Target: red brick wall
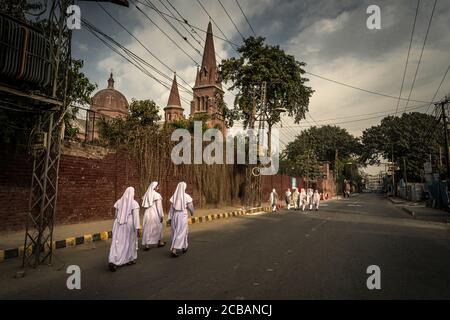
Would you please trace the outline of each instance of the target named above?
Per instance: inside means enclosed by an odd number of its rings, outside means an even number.
[[[139,178],[132,160],[123,152],[114,152],[101,148],[70,144],[65,146],[60,161],[59,191],[56,217],[56,223],[75,223],[83,221],[95,220],[113,217],[113,205],[127,187],[139,185]],[[30,189],[32,165],[31,158],[23,153],[9,151],[3,147],[0,151],[0,220],[0,230],[17,230],[25,227],[25,219],[28,208],[28,201]],[[166,177],[160,181],[160,186],[165,208],[169,205],[168,201],[178,182],[184,180],[188,185],[188,193],[192,196],[197,207],[206,206],[206,200],[202,198],[200,188],[192,179],[192,174],[175,178]],[[290,176],[285,175],[276,175],[272,176],[262,176],[262,197],[263,203],[267,203],[271,191],[274,187],[282,200],[285,190],[291,186]],[[318,183],[319,189],[334,190],[332,179]],[[304,187],[304,181],[297,176],[297,187]],[[237,176],[239,172],[228,173]]]
[[[138,178],[132,163],[124,153],[110,153],[102,159],[90,159],[76,156],[62,155],[60,163],[59,193],[58,198],[56,223],[73,223],[110,217],[114,217],[114,212],[112,206],[128,186],[136,186],[138,183]]]
[[[98,159],[87,158],[78,156],[63,154],[60,161],[59,190],[56,218],[56,223],[72,223],[112,217],[114,213],[112,207],[115,202],[127,187],[137,185],[138,181],[136,172],[131,162],[124,153],[108,153],[104,158]],[[31,158],[21,153],[8,153],[2,152],[0,158],[0,215],[1,221],[0,230],[15,230],[24,228],[30,190],[32,166]]]
[[[114,215],[113,206],[115,202],[123,193],[128,186],[138,187],[139,179],[135,165],[125,152],[113,152],[103,148],[73,144],[65,144],[60,162],[59,177],[59,190],[55,222],[59,224],[73,223],[108,218]],[[0,230],[16,230],[25,228],[26,214],[28,210],[32,168],[31,158],[20,152],[8,152],[6,148],[0,148],[0,217],[1,221]],[[205,206],[205,199],[201,198],[200,191],[192,179],[188,177],[165,177],[160,183],[164,208],[168,209],[170,197],[175,189],[178,182],[184,180],[188,185],[187,192],[193,197],[196,208]]]
[[[30,158],[22,153],[19,154],[13,151],[9,151],[6,147],[1,146],[0,163],[0,219],[1,217],[0,229],[19,229],[25,225],[25,215],[28,209],[28,202],[31,180],[32,167]]]

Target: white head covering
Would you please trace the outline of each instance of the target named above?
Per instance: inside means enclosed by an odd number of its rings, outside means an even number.
[[[160,194],[157,192],[155,190],[158,185],[158,182],[154,181],[149,185],[149,186],[143,198],[142,205],[143,208],[148,208],[152,206],[156,200],[158,200],[162,198]]]
[[[184,210],[186,208],[187,204],[193,201],[193,199],[187,194],[185,192],[187,186],[185,182],[179,182],[176,189],[170,200],[175,210],[180,211]]]
[[[125,191],[121,198],[117,200],[114,206],[117,210],[117,221],[121,224],[125,224],[127,221],[128,215],[131,214],[132,210],[139,208],[139,204],[134,200],[134,195],[135,191],[133,187],[128,187]]]
[[[303,188],[301,188],[301,194],[306,194],[305,189]]]

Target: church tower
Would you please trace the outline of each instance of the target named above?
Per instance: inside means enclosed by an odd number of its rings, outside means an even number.
[[[176,73],[175,73],[170,93],[167,105],[164,109],[165,117],[165,121],[168,122],[178,121],[183,119],[184,118],[183,113],[183,109],[181,106],[181,104],[176,77]]]
[[[193,100],[191,103],[191,116],[201,114],[206,114],[211,118],[208,122],[208,127],[212,128],[217,127],[225,134],[226,129],[225,126],[220,108],[220,102],[222,100],[224,93],[219,75],[219,71],[216,62],[214,43],[211,22],[209,22],[207,32],[201,68],[197,70],[196,80],[193,89]]]

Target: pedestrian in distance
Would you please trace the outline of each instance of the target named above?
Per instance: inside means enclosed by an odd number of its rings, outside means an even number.
[[[309,188],[307,192],[307,202],[309,207],[309,211],[312,211],[313,203],[313,189]]]
[[[128,187],[120,199],[114,204],[115,212],[115,219],[112,231],[112,241],[109,256],[109,267],[112,272],[116,271],[118,267],[126,264],[131,265],[136,263],[138,244],[138,230],[140,227],[139,208],[139,204],[134,198],[135,191],[133,187]]]
[[[288,188],[286,192],[285,193],[285,201],[287,209],[290,210],[291,200],[292,193],[291,192],[289,188]]]
[[[163,247],[166,244],[162,241],[163,233],[163,224],[164,216],[162,204],[162,198],[159,192],[159,187],[158,182],[155,181],[150,184],[143,198],[142,207],[145,209],[144,214],[142,232],[142,245],[144,246],[144,250],[149,250],[151,246]]]
[[[351,186],[348,180],[344,180],[344,199],[345,197],[350,198],[351,190]]]
[[[292,199],[293,205],[295,210],[299,209],[299,199],[300,193],[299,193],[297,188],[294,188],[294,192],[292,194]]]
[[[170,252],[172,257],[179,257],[178,252],[180,249],[184,255],[188,249],[188,211],[193,216],[194,214],[193,199],[186,191],[187,186],[185,182],[179,182],[174,193],[170,199],[169,220],[169,224],[171,225],[172,235],[172,242]]]
[[[274,188],[270,194],[269,202],[272,209],[272,212],[277,212],[278,200],[278,194],[277,194],[275,189]]]
[[[305,208],[308,203],[308,198],[305,189],[301,188],[300,197],[300,205],[303,213],[305,210]]]
[[[312,199],[313,209],[314,207],[315,211],[317,211],[319,210],[320,200],[320,194],[317,189],[316,191],[315,189]]]

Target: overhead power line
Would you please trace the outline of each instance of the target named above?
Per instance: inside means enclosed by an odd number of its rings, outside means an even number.
[[[148,20],[160,30],[160,32],[164,34],[170,41],[188,57],[193,61],[196,66],[197,66],[201,65],[188,53],[170,36],[152,19],[140,8],[138,7],[136,3],[134,3],[135,6],[137,10],[143,14],[147,19]]]
[[[376,116],[359,119],[351,120],[347,121],[337,122],[326,123],[322,125],[334,125],[350,123],[363,121],[375,119],[382,117],[389,116],[393,116],[396,114],[391,112],[392,113],[387,113]],[[429,105],[427,104],[429,103],[418,106],[413,107],[415,108],[409,108],[409,110],[415,110],[426,107]],[[290,127],[304,128],[308,128],[307,126],[295,125],[291,125]],[[319,122],[324,120],[317,120]]]
[[[113,16],[110,13],[104,6],[97,2],[97,3],[106,14],[117,24],[123,29],[142,46],[148,53],[160,63],[168,69],[171,73],[175,73],[175,70],[169,66],[160,59],[145,45],[132,33],[119,21]],[[171,82],[172,78],[168,76],[163,72],[152,66],[151,68],[157,72],[159,74],[163,76],[168,80]],[[192,93],[192,91],[182,85],[180,85],[180,87],[189,93]],[[190,87],[189,83],[179,76],[178,76],[184,83]]]
[[[186,25],[189,25],[188,21],[174,5],[168,0],[165,1],[169,4],[169,5],[176,13],[180,18],[183,21],[177,20],[176,20],[189,34],[200,46],[202,50],[204,47],[205,42],[196,31],[193,27],[190,26],[191,31],[190,29],[189,31]],[[175,17],[175,15],[168,7],[163,4],[162,0],[159,0],[164,6],[167,10],[172,16],[173,17]],[[223,60],[223,59],[216,51],[215,54],[219,61]],[[196,35],[197,37],[193,36]]]
[[[86,28],[90,32],[103,43],[109,48],[124,59],[146,75],[154,80],[158,83],[163,86],[170,91],[171,87],[171,83],[166,82],[159,79],[150,73],[143,65],[149,66],[149,64],[144,60],[125,47],[103,32],[97,28],[86,19],[82,17],[82,23]],[[190,101],[183,97],[179,97],[186,103],[190,104]],[[121,49],[123,53],[118,50],[117,48]],[[118,48],[113,47],[115,46]]]
[[[351,85],[335,80],[316,74],[309,72],[305,72],[305,73],[318,78],[331,82],[350,88],[364,92],[393,99],[399,99],[399,97],[382,93],[362,88]],[[428,104],[433,102],[427,101],[423,101],[410,99],[409,101],[420,103],[426,103]],[[406,101],[409,99],[400,98],[400,100],[404,100]]]
[[[238,1],[239,0],[236,0],[237,6],[238,6],[246,21],[252,32],[255,37],[256,37],[256,33],[249,21],[249,20],[243,10],[241,6]]]
[[[401,84],[399,97],[397,101],[396,109],[395,113],[397,114],[400,101],[404,85],[405,78],[408,64],[409,60],[412,43],[415,30],[416,23],[417,19],[420,2],[420,0],[418,0],[413,23],[409,45],[407,55],[406,61]]]
[[[449,65],[446,70],[444,74],[436,91],[433,96],[432,100],[433,102],[436,97],[446,77],[450,69],[450,65]],[[426,112],[427,114],[429,110],[429,109],[433,103],[430,103],[430,104],[427,109]]]
[[[159,13],[159,14],[164,21],[184,40],[195,52],[201,56],[200,50],[193,45],[186,36],[183,35],[166,17],[166,16],[161,13]],[[148,4],[152,6],[157,9],[157,8],[153,3],[151,0],[146,0]],[[170,12],[165,4],[160,0],[158,1]]]
[[[169,5],[175,12],[183,21],[184,22],[178,21],[178,22],[200,46],[202,46],[202,43],[203,41],[199,35],[192,27],[190,32],[185,25],[186,23],[187,25],[188,20],[184,18],[174,5],[168,0],[165,1],[169,4]],[[159,0],[164,6],[172,16],[174,16],[173,12],[168,8],[164,4],[162,0]],[[194,34],[197,36],[196,38],[194,35]]]
[[[428,24],[426,33],[422,47],[418,63],[415,72],[414,76],[406,104],[405,105],[405,111],[409,103],[412,92],[414,88],[415,83],[418,72],[421,62],[424,50],[427,40],[431,24],[436,6],[437,2],[437,0],[435,0],[434,3],[431,14]]]
[[[239,47],[238,45],[231,42],[225,34],[212,17],[204,6],[200,0],[197,0],[197,2],[208,16],[215,26],[220,32],[226,40],[226,41],[232,45],[232,47],[236,52],[239,56],[239,53],[236,48]]]
[[[243,41],[245,38],[240,31],[234,21],[221,1],[222,0],[218,0],[219,3],[225,12],[231,22],[241,37]]]

